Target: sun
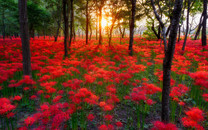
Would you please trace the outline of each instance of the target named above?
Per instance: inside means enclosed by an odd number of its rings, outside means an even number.
[[[102,23],[102,28],[105,28],[106,27],[108,23],[106,19],[104,18],[102,18],[101,25]]]

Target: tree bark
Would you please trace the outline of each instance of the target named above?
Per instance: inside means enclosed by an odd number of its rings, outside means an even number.
[[[203,16],[204,13],[203,12],[200,18],[199,24],[195,35],[194,40],[197,40],[198,37],[202,26]]]
[[[153,1],[154,0],[151,0],[151,2],[153,9],[154,13],[156,17],[159,22],[160,25],[162,29],[162,33],[164,44],[164,52],[166,52],[167,48],[167,41],[165,32],[165,28],[164,24],[161,19],[156,10],[155,5]]]
[[[116,21],[117,17],[117,13],[113,21],[110,29],[109,42],[109,47],[111,43],[112,36],[114,25]]]
[[[100,14],[99,14],[99,45],[101,45],[102,44],[102,23],[101,23],[102,22],[102,5],[100,6],[99,11]],[[101,3],[102,4],[102,3]]]
[[[99,19],[98,14],[97,1],[97,0],[96,1],[96,18],[97,16],[96,23],[96,41],[98,38],[98,34],[97,36],[98,30],[98,17]]]
[[[67,12],[68,8],[68,0],[63,0],[63,9],[64,23],[64,57],[66,58],[68,55],[67,47],[68,35],[69,24],[68,19],[68,10]]]
[[[206,46],[207,45],[206,40],[206,29],[207,15],[207,0],[203,0],[203,10],[204,16],[203,14],[204,17],[202,25],[202,46]]]
[[[70,7],[71,5],[70,10],[70,36],[69,45],[69,49],[71,46],[71,44],[73,36],[73,0],[70,0]]]
[[[167,37],[170,31],[170,26],[172,25],[169,25],[167,30],[166,33],[166,37]]]
[[[72,16],[73,20],[72,18],[73,22],[72,20],[73,26],[72,24],[73,32],[73,41],[77,40],[76,39],[76,34],[75,27],[75,23],[74,10],[74,4],[72,7]]]
[[[185,48],[187,39],[189,27],[189,19],[190,5],[190,0],[188,0],[188,4],[187,17],[186,30],[185,37],[182,49],[184,52]]]
[[[130,33],[129,48],[129,55],[132,56],[133,54],[133,40],[134,34],[135,20],[135,16],[136,4],[136,0],[131,0],[132,8],[131,20],[130,27]]]
[[[86,5],[86,46],[88,43],[88,36],[89,28],[88,30],[89,24],[88,26],[89,22],[88,9],[88,0],[87,0]]]
[[[154,27],[154,21],[152,24],[151,30],[152,29],[153,32],[159,41],[160,37],[156,31]]]
[[[89,23],[90,32],[90,36],[89,40],[91,40],[92,36],[92,26],[90,22]]]
[[[60,26],[61,18],[61,16],[59,20],[58,18],[57,25],[58,25],[57,29],[54,40],[56,42],[58,38]]]
[[[181,29],[181,25],[179,25],[178,32],[179,30],[178,37],[178,43],[180,40]]]
[[[27,75],[32,76],[31,63],[30,45],[29,38],[28,21],[27,12],[27,0],[19,0],[18,2],[19,12],[20,28],[20,33],[22,45],[22,49],[23,63],[23,75]]]
[[[172,61],[175,50],[175,46],[177,35],[177,30],[178,30],[181,13],[183,2],[183,0],[175,0],[175,3],[171,22],[170,33],[169,38],[167,51],[165,53],[165,57],[163,61],[163,82],[162,99],[162,113],[161,117],[162,121],[168,123],[169,121],[169,97],[170,91],[171,69]]]

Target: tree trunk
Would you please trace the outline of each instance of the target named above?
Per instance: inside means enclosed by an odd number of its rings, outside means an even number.
[[[190,5],[190,0],[188,0],[188,4],[187,17],[186,30],[185,37],[182,49],[184,52],[185,48],[187,39],[189,27],[189,19]]]
[[[2,31],[3,38],[4,40],[6,35],[5,32],[6,32],[5,29],[5,20],[4,22],[5,18],[5,11],[3,6],[2,9],[2,29],[3,33]]]
[[[86,46],[88,43],[88,31],[89,33],[88,26],[89,22],[88,11],[88,0],[87,0],[86,5]]]
[[[70,35],[69,48],[71,47],[71,44],[73,36],[73,0],[70,0],[70,7],[71,5],[70,10],[71,8],[70,13]]]
[[[166,37],[167,37],[170,31],[170,26],[172,25],[169,25],[167,30],[166,33]]]
[[[199,24],[195,35],[194,40],[197,40],[198,37],[202,26],[203,16],[204,12],[203,12],[200,18]]]
[[[18,1],[19,13],[20,27],[20,31],[22,46],[23,65],[23,75],[27,75],[32,76],[31,65],[31,56],[30,51],[29,34],[28,25],[27,8],[27,0],[20,0]]]
[[[76,39],[76,33],[75,28],[75,24],[74,11],[74,4],[72,7],[72,16],[73,20],[72,18],[73,22],[72,20],[73,26],[72,24],[73,32],[73,41],[77,40]]]
[[[99,9],[99,14],[100,12],[99,17],[99,45],[103,44],[102,43],[102,22],[101,24],[102,20],[102,4],[101,7]]]
[[[179,25],[178,31],[179,29],[178,38],[178,43],[180,40],[181,29],[181,25]]]
[[[60,18],[57,22],[58,27],[57,28],[57,29],[54,40],[56,42],[58,38],[59,32],[60,27],[61,17]]]
[[[158,28],[158,34],[160,40],[161,38],[161,30],[160,26],[161,28],[160,24]]]
[[[157,33],[154,27],[154,21],[151,28],[153,32],[159,41],[160,37],[158,33]]]
[[[63,0],[63,9],[64,23],[64,57],[66,58],[68,55],[67,48],[68,34],[69,25],[68,20],[68,10],[67,12],[68,8],[68,0]]]
[[[123,29],[122,38],[126,37],[125,36],[125,28],[126,30],[125,26]]]
[[[131,0],[132,8],[131,25],[130,23],[130,33],[129,48],[129,55],[132,56],[133,54],[133,41],[134,33],[135,19],[135,12],[136,4],[136,0]]]
[[[90,21],[89,23],[90,32],[90,36],[89,40],[91,40],[92,36],[92,27]]]
[[[183,0],[175,0],[175,3],[171,23],[169,39],[168,44],[167,50],[165,53],[165,57],[163,61],[163,82],[162,99],[162,113],[161,117],[162,121],[168,123],[169,121],[169,98],[170,91],[171,69],[172,61],[175,50],[175,46],[177,35],[177,30],[179,26],[179,24],[181,13],[183,2]]]
[[[110,47],[112,36],[112,34],[115,22],[116,22],[116,17],[115,17],[113,22],[112,23],[110,30],[109,41],[109,45]]]
[[[98,37],[97,35],[98,31],[98,17],[99,19],[98,14],[97,1],[97,0],[96,1],[96,18],[97,16],[96,23],[96,41]]]
[[[164,44],[164,52],[166,52],[167,48],[167,41],[165,32],[165,28],[164,24],[161,19],[161,18],[158,14],[155,7],[153,0],[151,0],[151,2],[153,9],[154,13],[156,17],[159,22],[160,25],[162,29],[162,33]]]
[[[204,16],[203,14],[204,17],[202,25],[202,46],[206,46],[207,45],[206,40],[206,28],[207,14],[207,0],[203,0],[203,10]]]

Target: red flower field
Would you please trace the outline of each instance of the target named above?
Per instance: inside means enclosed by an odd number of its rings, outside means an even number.
[[[64,49],[63,38],[59,38],[58,42],[54,42],[53,38],[45,37],[47,39],[41,38],[30,39],[32,70],[32,77],[23,75],[21,42],[21,38],[5,39],[7,40],[0,39],[0,129],[38,130],[53,129],[51,130],[66,129],[90,129],[108,130],[139,129],[166,130],[189,129],[205,130],[208,129],[208,46],[202,48],[200,40],[192,40],[188,39],[185,52],[181,51],[183,40],[177,43],[172,66],[171,80],[170,103],[170,110],[171,123],[166,124],[160,121],[163,72],[162,69],[162,64],[164,56],[163,47],[159,41],[149,41],[142,38],[134,38],[134,52],[133,56],[128,56],[128,38],[124,38],[120,45],[120,38],[113,38],[111,47],[107,43],[107,39],[104,39],[104,44],[98,45],[98,40],[91,40],[87,46],[84,39],[78,39],[72,43],[68,58],[64,59]]]

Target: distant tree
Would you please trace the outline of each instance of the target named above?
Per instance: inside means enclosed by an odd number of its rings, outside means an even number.
[[[29,29],[30,37],[34,38],[35,36],[35,31],[39,31],[40,32],[42,31],[45,36],[47,34],[45,34],[51,21],[50,22],[51,17],[49,12],[44,8],[40,7],[39,4],[32,2],[28,2],[28,7],[27,5],[28,11],[28,17]]]
[[[70,0],[70,38],[69,43],[69,47],[70,49],[73,35],[73,27],[74,21],[73,23],[74,19],[74,4],[73,0]]]
[[[88,44],[88,35],[89,29],[88,31],[89,23],[89,18],[88,14],[89,16],[88,7],[88,0],[86,0],[86,44]]]
[[[105,4],[105,0],[98,0],[98,4],[99,16],[99,45],[103,44],[102,43],[102,22],[101,24],[102,20],[102,10]]]
[[[131,0],[132,8],[131,22],[130,25],[130,33],[129,48],[129,55],[132,56],[133,54],[133,40],[134,34],[135,20],[135,16],[136,4],[136,0]]]
[[[0,30],[2,37],[3,35],[3,40],[6,36],[10,36],[13,35],[18,36],[19,32],[19,22],[18,7],[18,3],[17,3],[12,0],[0,0]]]
[[[207,16],[207,0],[203,0],[203,15],[204,17],[202,25],[202,46],[206,46],[207,45],[206,40],[207,36],[206,38],[206,30]]]
[[[69,28],[69,23],[68,19],[69,13],[69,5],[68,0],[64,0],[62,1],[63,3],[63,10],[64,24],[64,57],[66,58],[68,56],[67,45],[68,40]]]
[[[23,63],[23,75],[27,75],[32,76],[31,67],[31,57],[30,50],[29,35],[28,26],[27,9],[27,0],[20,0],[18,1],[19,13],[20,29],[20,33],[22,45],[22,49]]]

